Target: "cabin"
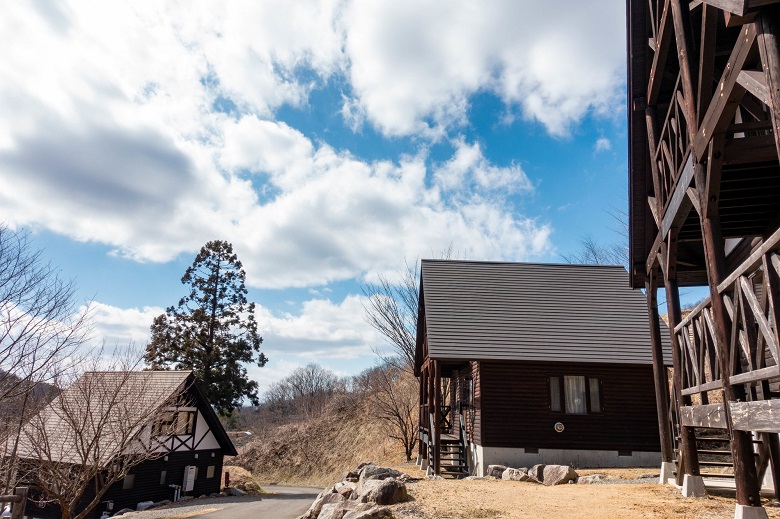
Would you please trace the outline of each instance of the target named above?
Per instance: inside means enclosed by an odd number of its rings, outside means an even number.
[[[780,7],[777,0],[702,1],[660,0],[627,0],[629,195],[629,263],[631,287],[644,290],[650,307],[661,297],[667,301],[673,356],[672,399],[660,380],[655,390],[669,420],[660,428],[664,473],[681,487],[684,496],[701,496],[710,482],[723,486],[729,478],[736,491],[736,517],[768,517],[760,502],[761,481],[774,481],[773,496],[780,499],[780,419],[780,196]],[[686,316],[680,312],[679,287],[701,287],[707,296]],[[657,315],[648,314],[654,350],[661,346]]]
[[[223,458],[238,453],[191,371],[120,372],[88,372],[66,389],[24,426],[19,445],[20,465],[25,468],[25,459],[47,459],[47,464],[42,470],[40,462],[30,464],[38,473],[26,477],[31,488],[26,509],[27,517],[56,518],[61,516],[59,507],[39,484],[48,469],[62,474],[68,467],[96,463],[100,468],[100,477],[108,477],[111,470],[121,470],[122,477],[109,487],[89,516],[96,517],[125,508],[136,509],[138,502],[174,500],[184,495],[196,496],[220,492]],[[95,498],[95,484],[88,484],[77,511]],[[96,442],[90,447],[85,447],[79,438]]]
[[[645,298],[627,286],[627,271],[621,266],[570,265],[434,260],[422,260],[415,365],[420,381],[420,464],[428,473],[453,476],[484,475],[489,464],[529,467],[539,463],[592,467],[658,466],[661,461],[653,366]],[[671,364],[668,343],[662,365]]]

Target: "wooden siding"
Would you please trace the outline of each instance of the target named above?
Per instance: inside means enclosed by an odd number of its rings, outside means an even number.
[[[618,266],[570,265],[423,260],[422,267],[424,318],[429,357],[434,359],[556,361],[562,358],[573,361],[597,363],[652,364],[646,305],[643,294],[628,287],[626,269]],[[671,363],[668,331],[662,330],[666,362]]]
[[[173,499],[173,489],[168,486],[172,484],[182,485],[185,466],[194,465],[199,468],[193,491],[185,494],[195,496],[220,492],[223,455],[219,449],[213,451],[185,452],[170,453],[167,461],[163,458],[148,461],[137,466],[130,473],[135,475],[133,489],[123,490],[123,480],[118,481],[108,490],[100,501],[114,501],[114,512],[124,508],[135,508],[139,502],[148,501],[158,502],[167,499]],[[60,518],[59,508],[53,503],[41,508],[36,504],[40,493],[32,489],[26,510],[26,516],[43,519]],[[105,509],[105,504],[101,503],[90,514],[89,518],[98,518]],[[215,466],[214,478],[206,478],[207,469],[211,465]],[[88,490],[81,502],[86,504],[94,494]],[[167,470],[166,483],[161,486],[160,479],[162,470]]]
[[[482,445],[489,447],[543,448],[609,450],[660,451],[652,371],[650,366],[613,365],[599,364],[498,362],[486,361],[480,363]],[[549,376],[580,375],[599,378],[601,384],[600,393],[602,412],[584,415],[575,415],[550,411]],[[556,422],[564,423],[565,431],[559,434],[553,429]]]
[[[467,366],[459,370],[454,377],[457,386],[456,397],[454,408],[456,409],[455,414],[461,407],[461,402],[469,404],[464,388],[467,388],[467,377],[472,377],[474,394],[474,404],[463,408],[463,412],[464,422],[469,440],[477,444],[481,444],[481,395],[479,369],[479,362],[470,362]]]

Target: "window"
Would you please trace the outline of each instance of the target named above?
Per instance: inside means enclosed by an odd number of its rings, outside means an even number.
[[[215,466],[213,465],[211,465],[207,467],[207,469],[206,478],[209,479],[214,477],[215,471]]]
[[[155,423],[153,433],[154,435],[158,436],[177,435],[175,436],[190,435],[194,433],[196,411],[167,411],[162,413],[160,419]]]
[[[555,412],[564,412],[568,414],[577,414],[600,413],[602,409],[600,395],[600,387],[598,378],[575,375],[567,375],[565,376],[554,376],[549,378],[550,394],[550,411]]]
[[[163,470],[161,471],[160,480],[160,485],[164,485],[166,484],[167,476],[167,470]]]
[[[127,474],[123,479],[122,489],[124,490],[128,490],[133,489],[135,476],[134,474]]]

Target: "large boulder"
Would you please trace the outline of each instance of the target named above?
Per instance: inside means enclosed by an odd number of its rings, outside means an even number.
[[[357,488],[357,484],[353,482],[345,481],[337,483],[334,487],[335,491],[343,496],[347,499],[349,499],[351,495],[355,492]]]
[[[498,479],[501,479],[503,472],[508,468],[503,465],[488,465],[486,476]]]
[[[365,482],[362,488],[358,501],[363,503],[372,502],[381,505],[389,505],[404,501],[408,498],[408,495],[405,483],[393,478],[381,480],[370,480]]]
[[[345,514],[342,519],[392,519],[394,514],[388,509],[381,506],[372,506],[371,508],[363,509],[356,509]]]
[[[529,469],[528,474],[531,479],[539,483],[549,486],[564,484],[576,480],[578,476],[572,467],[561,465],[546,465],[541,464],[533,466]]]
[[[344,515],[354,510],[367,510],[373,507],[373,504],[365,504],[354,501],[344,501],[346,502],[331,504],[327,504],[323,506],[317,519],[343,519]]]
[[[390,478],[397,478],[403,475],[400,471],[386,467],[377,466],[377,465],[370,464],[362,467],[358,470],[359,476],[359,484],[363,484],[366,480],[382,480]]]
[[[321,493],[307,511],[307,512],[300,516],[301,519],[318,519],[321,511],[325,505],[332,504],[336,504],[345,501],[345,498],[339,493],[328,492],[326,493]]]
[[[531,479],[528,475],[528,468],[518,468],[520,469],[512,468],[507,468],[502,474],[501,479],[505,480],[518,481],[528,481]]]

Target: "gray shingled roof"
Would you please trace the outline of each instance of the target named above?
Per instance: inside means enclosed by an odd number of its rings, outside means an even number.
[[[441,359],[491,359],[609,363],[652,364],[646,298],[642,292],[628,288],[626,270],[621,266],[572,265],[431,260],[423,260],[421,267],[421,302],[424,307],[429,357]],[[665,350],[665,363],[671,365],[668,328],[661,322]]]
[[[87,462],[104,464],[119,453],[123,445],[127,445],[127,438],[135,437],[164,406],[172,404],[175,397],[186,388],[191,371],[145,371],[131,372],[114,371],[110,372],[87,372],[59,395],[35,417],[25,425],[20,439],[19,452],[20,457],[38,457],[43,454],[52,461],[79,464]],[[98,436],[99,445],[89,449],[89,455],[81,444],[84,440]],[[46,435],[41,435],[40,428],[45,427]],[[76,432],[80,429],[86,431],[83,435]],[[48,443],[45,447],[40,446],[41,441]]]

